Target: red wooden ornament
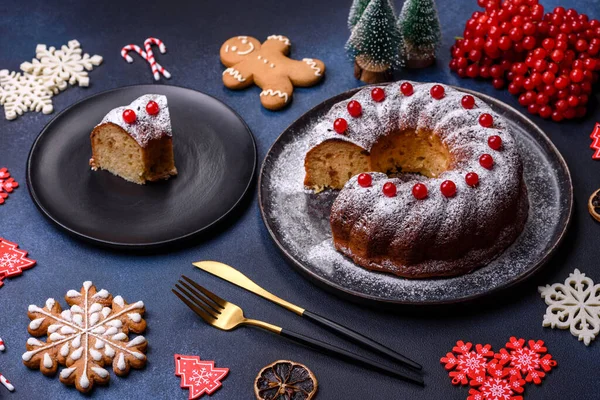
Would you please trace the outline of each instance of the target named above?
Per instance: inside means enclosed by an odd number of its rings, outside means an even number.
[[[175,364],[175,375],[181,377],[181,388],[189,388],[189,399],[196,399],[200,397],[204,394],[212,394],[221,387],[221,381],[229,372],[229,368],[214,368],[214,361],[200,360],[199,356],[193,356],[174,354]]]
[[[18,245],[1,238],[0,239],[0,288],[3,284],[3,279],[9,277],[21,275],[22,271],[34,267],[37,261],[27,258],[27,252],[23,250],[18,249]]]
[[[13,190],[19,186],[18,182],[13,179],[10,175],[9,171],[5,168],[0,168],[0,205],[2,205],[8,197]]]
[[[595,150],[594,155],[593,153],[592,158],[597,160],[600,159],[600,123],[596,122],[595,126],[591,134],[590,135],[591,140],[592,138],[592,142],[590,146],[591,149]]]

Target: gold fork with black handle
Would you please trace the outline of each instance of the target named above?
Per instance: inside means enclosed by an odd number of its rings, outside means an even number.
[[[245,318],[242,309],[238,306],[219,297],[201,286],[186,276],[182,277],[171,291],[207,323],[212,326],[227,331],[234,329],[242,325],[248,325],[258,327],[277,334],[332,356],[348,361],[361,364],[370,368],[402,379],[423,386],[423,378],[410,371],[402,371],[390,368],[375,361],[330,344],[283,328],[263,321]]]
[[[266,299],[302,317],[310,320],[332,331],[336,334],[352,341],[356,343],[360,346],[377,352],[395,361],[418,370],[423,369],[420,364],[380,343],[336,322],[284,300],[266,290],[236,269],[226,264],[213,261],[203,261],[192,263],[198,268],[236,285]]]

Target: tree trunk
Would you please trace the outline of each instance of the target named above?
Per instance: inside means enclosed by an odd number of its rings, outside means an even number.
[[[413,58],[405,60],[405,64],[407,68],[415,69],[419,69],[428,67],[435,63],[436,59],[434,55],[430,57],[422,58]]]
[[[381,83],[385,82],[389,82],[393,80],[393,74],[391,68],[383,68],[379,70],[369,70],[361,66],[361,59],[357,57],[354,64],[354,76],[358,79],[368,84]]]

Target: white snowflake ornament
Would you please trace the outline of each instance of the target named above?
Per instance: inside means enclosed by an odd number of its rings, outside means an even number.
[[[27,111],[33,111],[42,112],[47,115],[53,111],[53,107],[51,99],[53,95],[54,85],[49,82],[45,82],[41,79],[32,75],[12,72],[5,69],[0,71],[0,105],[4,105],[5,116],[7,120],[12,120]]]
[[[68,84],[73,85],[77,84],[84,87],[89,86],[89,82],[88,71],[101,64],[104,59],[98,55],[91,56],[87,53],[83,54],[80,43],[76,40],[72,40],[58,49],[41,44],[36,47],[36,58],[29,62],[22,63],[20,67],[22,71],[40,77],[43,81],[52,85],[55,94],[66,89]]]
[[[564,282],[538,287],[538,289],[548,306],[544,315],[543,326],[552,328],[569,329],[573,336],[577,336],[579,340],[584,342],[587,347],[600,331],[600,284],[596,284],[577,269],[575,269]]]
[[[45,375],[53,375],[57,372],[59,364],[65,366],[59,373],[60,381],[69,385],[75,385],[80,392],[89,392],[95,384],[106,384],[109,380],[109,372],[104,367],[112,364],[113,371],[120,376],[128,375],[130,368],[142,368],[146,363],[146,352],[147,342],[143,336],[137,336],[129,341],[129,332],[142,333],[146,327],[146,322],[142,317],[145,310],[142,300],[128,305],[121,296],[114,297],[104,289],[97,291],[91,281],[85,281],[80,291],[69,290],[65,297],[70,308],[63,311],[59,303],[50,297],[43,308],[30,304],[28,315],[31,320],[28,329],[29,333],[36,337],[47,336],[46,342],[33,338],[28,339],[26,347],[27,351],[22,355],[23,362],[27,367],[40,370]]]

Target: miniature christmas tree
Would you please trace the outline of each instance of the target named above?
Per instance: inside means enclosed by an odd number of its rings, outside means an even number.
[[[371,0],[354,0],[351,6],[349,15],[348,20],[348,26],[351,31],[358,22]]]
[[[407,62],[407,66],[414,68],[422,68],[431,65],[435,60],[435,53],[440,44],[441,38],[441,30],[436,6],[434,0],[406,0],[399,17],[398,24],[400,30],[404,41],[403,46],[404,54]]]
[[[354,28],[346,46],[348,52],[355,60],[355,76],[367,83],[373,83],[391,80],[391,70],[401,64],[401,58],[399,52],[402,40],[401,34],[396,22],[393,9],[389,0],[371,0]]]

